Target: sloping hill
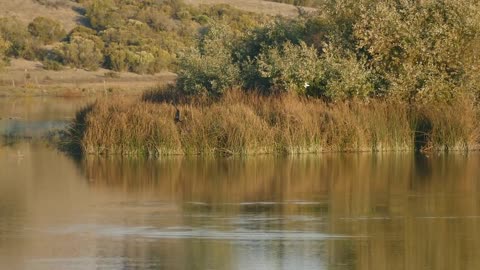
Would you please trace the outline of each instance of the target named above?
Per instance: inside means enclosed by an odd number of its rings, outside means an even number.
[[[66,30],[70,30],[84,19],[84,18],[78,11],[82,10],[79,4],[69,0],[0,0],[0,17],[5,16],[12,16],[16,17],[21,21],[27,24],[32,21],[35,17],[41,16],[51,18],[60,21],[64,26]]]
[[[75,2],[70,0],[0,0],[0,16],[15,16],[25,23],[31,22],[35,17],[40,16],[48,17],[62,22],[66,30],[72,29],[76,25],[82,22],[84,18],[80,13],[82,6]],[[292,16],[298,15],[298,8],[292,5],[274,2],[256,0],[184,0],[185,3],[195,5],[227,4],[240,9],[252,12],[256,12],[273,15]],[[313,8],[303,8],[308,11],[313,11]]]
[[[227,4],[239,9],[252,12],[257,12],[272,15],[278,15],[292,17],[298,15],[298,8],[292,5],[288,4],[267,1],[257,0],[194,0],[184,0],[185,3],[195,5],[199,5],[206,4],[204,5],[217,4]],[[313,11],[316,9],[307,7],[303,10],[309,11]]]

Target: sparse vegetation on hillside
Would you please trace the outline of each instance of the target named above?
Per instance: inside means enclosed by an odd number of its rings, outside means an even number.
[[[62,25],[58,22],[54,20],[48,18],[42,17],[36,17],[28,26],[28,30],[33,37],[38,41],[42,42],[44,44],[50,44],[54,42],[58,42],[66,36],[66,33]]]
[[[6,53],[9,49],[11,45],[11,44],[0,36],[0,68],[3,67],[3,66],[7,60]]]
[[[177,0],[163,1],[149,1],[135,2],[123,0],[85,0],[79,1],[85,8],[87,18],[91,27],[79,26],[71,30],[66,39],[58,46],[47,49],[41,48],[40,43],[47,44],[63,39],[65,34],[60,24],[52,19],[37,17],[28,26],[28,32],[25,25],[14,18],[3,18],[0,22],[0,32],[5,39],[14,44],[9,56],[42,60],[48,67],[57,66],[61,64],[91,70],[101,67],[109,68],[115,71],[129,71],[137,73],[154,73],[164,70],[174,70],[176,66],[176,59],[178,54],[195,43],[198,33],[205,27],[212,24],[228,24],[233,31],[241,32],[256,26],[269,19],[264,16],[243,12],[224,5],[197,7],[188,6]]]
[[[269,1],[283,3],[289,4],[297,6],[312,7],[319,7],[327,1],[328,0],[267,0]]]

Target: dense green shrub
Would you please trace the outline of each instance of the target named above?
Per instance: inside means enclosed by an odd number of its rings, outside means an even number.
[[[447,100],[452,99],[456,92],[462,92],[463,86],[466,80],[465,75],[473,68],[479,68],[480,61],[472,48],[478,48],[479,36],[479,6],[471,1],[433,1],[411,2],[407,1],[399,3],[381,2],[363,12],[361,17],[354,26],[354,33],[358,46],[370,58],[369,65],[376,70],[379,76],[390,85],[389,94],[407,99],[432,100]]]
[[[11,45],[10,42],[9,42],[5,40],[0,36],[0,68],[4,65],[7,59],[6,56],[6,54]]]
[[[36,17],[28,26],[28,30],[33,37],[45,44],[49,44],[56,41],[59,41],[65,37],[66,33],[62,25],[58,22],[54,20],[48,18],[42,17]]]
[[[199,43],[198,48],[193,48],[185,52],[180,57],[178,63],[178,86],[181,91],[187,94],[196,94],[207,93],[214,96],[218,96],[228,89],[240,84],[240,70],[238,66],[234,64],[231,53],[232,45],[232,33],[228,27],[224,25],[214,25],[204,34]]]
[[[42,63],[44,69],[49,70],[53,70],[57,71],[63,69],[64,55],[63,49],[62,45],[58,45],[52,48],[45,48],[39,53],[39,57]]]
[[[269,85],[266,86],[267,89],[272,89],[284,92],[291,91],[300,94],[305,94],[307,89],[314,81],[319,72],[320,64],[316,49],[308,46],[302,41],[299,45],[295,45],[287,41],[282,47],[272,47],[261,53],[258,58],[257,63],[259,76],[263,78],[267,79]]]
[[[75,35],[68,38],[70,39],[68,43],[64,44],[63,48],[64,58],[64,63],[73,66],[77,68],[83,68],[89,70],[95,70],[99,68],[103,62],[103,58],[102,49],[95,41],[94,37],[83,37],[79,35]]]
[[[311,96],[323,97],[330,101],[345,100],[355,98],[364,99],[374,94],[373,76],[370,70],[365,67],[367,61],[358,60],[352,52],[346,52],[334,47],[329,46],[324,48],[321,58],[319,71],[312,84],[307,90],[307,94]]]
[[[38,44],[33,40],[31,35],[27,30],[26,26],[17,19],[12,17],[4,17],[0,19],[0,34],[4,39],[10,43],[10,48],[6,51],[6,55],[10,57],[21,57],[32,60],[36,58],[36,53],[38,49]]]

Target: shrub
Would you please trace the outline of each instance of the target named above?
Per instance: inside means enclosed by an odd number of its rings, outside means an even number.
[[[38,46],[33,40],[25,25],[21,23],[18,19],[11,17],[0,18],[0,34],[4,39],[10,43],[9,49],[6,52],[7,55],[13,57],[21,57],[32,60],[36,58],[36,53]]]
[[[10,43],[2,38],[0,34],[0,68],[4,65],[7,60],[7,54],[6,54],[11,45]]]
[[[233,41],[227,26],[215,25],[210,28],[200,41],[198,49],[194,48],[183,53],[179,58],[178,63],[179,69],[177,82],[180,90],[187,94],[194,94],[207,93],[213,96],[219,96],[228,89],[240,84],[240,70],[238,66],[234,64],[230,49]]]
[[[94,40],[75,35],[76,36],[70,37],[69,43],[64,44],[63,48],[64,58],[64,63],[79,68],[83,68],[89,70],[95,70],[99,68],[103,62],[103,55],[101,50],[96,44]]]
[[[46,59],[42,61],[43,68],[47,70],[50,70],[59,71],[63,69],[63,67],[62,63],[59,62],[54,60],[48,59]]]
[[[356,98],[364,99],[374,93],[374,86],[372,82],[372,74],[366,67],[365,61],[359,61],[353,53],[349,52],[343,52],[338,49],[330,47],[324,48],[324,53],[321,58],[319,70],[311,84],[306,90],[308,95],[325,98],[331,101],[346,100]]]
[[[389,86],[389,94],[408,100],[417,99],[423,102],[447,100],[457,93],[462,92],[466,74],[473,68],[480,68],[480,61],[473,52],[478,46],[479,30],[478,26],[479,20],[478,14],[479,6],[468,0],[463,1],[430,1],[391,3],[393,2],[380,2],[363,11],[362,16],[354,26],[354,35],[357,40],[359,49],[367,55],[370,60],[369,64]]]
[[[45,44],[49,44],[56,41],[59,41],[65,37],[66,33],[62,25],[58,22],[54,20],[48,18],[42,17],[36,17],[28,26],[28,30],[32,36],[40,41]]]
[[[267,89],[272,88],[282,92],[292,91],[301,95],[305,94],[309,83],[312,85],[319,71],[319,61],[316,49],[308,46],[303,42],[298,45],[294,45],[287,41],[282,47],[272,47],[260,54],[257,61],[259,77],[267,79],[269,85],[265,86]]]
[[[115,10],[116,6],[113,0],[93,0],[87,7],[86,12],[86,16],[89,20],[90,24],[94,29],[99,30],[103,30],[109,27],[119,27],[122,23],[122,19],[119,13],[113,12]]]
[[[110,46],[106,51],[106,60],[105,62],[107,67],[112,70],[121,72],[124,71],[128,71],[129,67],[127,61],[128,49],[122,46]]]

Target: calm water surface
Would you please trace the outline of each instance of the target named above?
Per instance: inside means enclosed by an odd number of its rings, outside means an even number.
[[[480,154],[417,156],[410,154],[340,154],[285,157],[264,156],[244,158],[210,159],[173,157],[156,160],[133,160],[117,158],[92,158],[76,160],[34,139],[0,144],[0,269],[254,269],[480,269]],[[19,100],[14,111],[8,99],[0,101],[0,134],[19,134],[26,137],[35,137],[51,128],[37,123],[45,121],[57,128],[62,126],[84,102],[47,99],[44,106]],[[12,129],[12,120],[24,128]],[[36,108],[34,113],[26,114],[32,107]]]

